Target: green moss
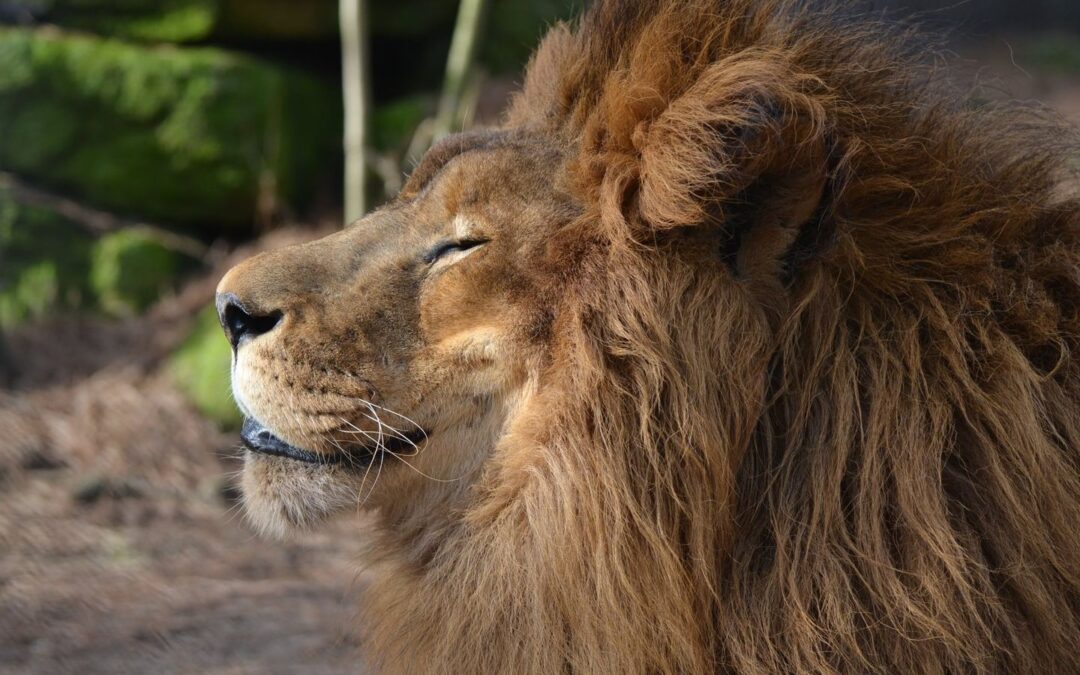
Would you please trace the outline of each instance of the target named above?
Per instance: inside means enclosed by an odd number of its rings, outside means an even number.
[[[50,21],[63,25],[105,34],[140,40],[176,42],[205,39],[212,33],[220,10],[218,0],[47,0],[46,15]]]
[[[176,280],[184,270],[191,267],[191,261],[165,246],[154,234],[140,230],[123,230],[102,237],[94,245],[91,252],[90,284],[96,295],[99,307],[104,311],[115,316],[127,316],[137,314],[148,307],[175,284]]]
[[[157,42],[188,42],[219,38],[254,40],[310,40],[332,38],[337,34],[337,0],[37,0],[38,10],[48,21],[60,25],[126,39]]]
[[[0,187],[0,328],[8,328],[29,319],[38,318],[57,310],[82,308],[94,305],[94,296],[88,285],[89,253],[93,238],[78,226],[48,209],[21,204],[7,191]]]
[[[219,325],[215,308],[210,305],[199,314],[188,337],[173,356],[169,368],[174,381],[199,411],[226,430],[234,430],[240,428],[242,417],[232,398],[230,383],[231,349]]]
[[[9,326],[17,324],[34,317],[42,316],[57,303],[60,293],[59,277],[60,272],[56,263],[52,261],[43,261],[27,266],[16,276],[10,287],[0,294],[0,326]]]
[[[34,142],[11,143],[7,151],[13,164],[26,166],[35,165],[45,165],[62,160],[66,150],[76,142],[77,124],[70,111],[62,102],[42,99],[27,102],[13,110],[8,117],[9,121],[8,132],[12,139],[35,139]]]
[[[0,28],[0,139],[0,166],[107,209],[164,222],[200,225],[210,232],[246,230],[258,217],[259,203],[276,202],[296,210],[305,207],[321,177],[331,171],[340,143],[340,102],[334,89],[297,72],[231,52],[205,48],[145,47],[116,41],[37,30]]]

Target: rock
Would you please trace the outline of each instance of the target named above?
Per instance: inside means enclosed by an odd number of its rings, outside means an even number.
[[[94,296],[88,282],[92,236],[80,227],[54,212],[42,207],[31,206],[18,202],[8,190],[0,186],[0,329],[9,328],[30,318],[38,318],[59,309],[74,309],[94,305]]]
[[[43,185],[67,192],[93,205],[158,222],[193,225],[208,233],[249,231],[252,224],[283,209],[304,208],[322,178],[334,173],[340,152],[340,99],[336,89],[299,72],[236,53],[212,48],[150,47],[47,29],[0,28],[0,139],[0,166]]]
[[[169,248],[154,233],[136,229],[129,229],[109,234],[96,241],[91,250],[90,284],[97,298],[99,308],[113,316],[132,316],[145,309],[174,286],[181,274],[195,266],[194,261]]]
[[[36,19],[100,34],[142,41],[175,42],[205,41],[210,39],[311,41],[335,38],[337,33],[337,0],[36,0],[33,15]]]
[[[169,368],[174,381],[181,390],[198,410],[225,430],[236,430],[240,428],[242,417],[232,397],[230,381],[231,349],[219,325],[215,308],[209,305],[198,316],[187,338],[171,358]]]

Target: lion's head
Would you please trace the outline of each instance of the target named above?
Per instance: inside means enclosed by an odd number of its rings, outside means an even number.
[[[246,416],[244,498],[250,518],[269,531],[307,524],[346,507],[375,513],[371,560],[383,573],[368,595],[367,657],[387,670],[469,672],[1034,671],[1080,665],[1075,645],[1080,638],[1080,406],[1080,205],[1070,195],[1066,130],[1036,116],[968,103],[919,62],[906,38],[837,11],[766,0],[604,0],[575,29],[556,26],[544,40],[502,128],[449,137],[427,153],[397,200],[324,240],[260,255],[230,271],[219,287],[218,308],[234,348],[234,392]]]
[[[550,245],[554,235],[579,213],[566,189],[554,183],[563,154],[540,137],[525,133],[482,132],[449,137],[430,151],[396,201],[339,233],[318,241],[261,255],[236,267],[220,283],[218,301],[223,323],[235,347],[233,386],[237,401],[248,418],[243,435],[251,450],[243,478],[249,516],[262,528],[277,532],[289,525],[304,525],[342,507],[429,508],[469,488],[530,391],[549,349],[553,280],[561,253]]]

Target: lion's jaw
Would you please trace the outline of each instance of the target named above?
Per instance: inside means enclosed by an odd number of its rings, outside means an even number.
[[[462,503],[484,462],[506,430],[507,422],[520,406],[522,387],[493,395],[485,410],[458,428],[446,428],[421,442],[419,448],[407,453],[382,451],[358,467],[302,464],[292,459],[249,452],[245,454],[241,483],[244,513],[248,521],[262,534],[281,538],[296,528],[307,528],[340,511],[351,510],[359,511],[380,507],[386,517],[396,520],[423,521],[425,527],[437,528],[444,524],[443,519]]]
[[[440,157],[437,149],[417,171],[402,198],[350,227],[321,240],[256,256],[231,270],[218,286],[218,302],[224,326],[234,344],[233,389],[235,398],[248,420],[243,433],[247,447],[242,483],[245,511],[257,528],[274,535],[315,523],[346,508],[376,508],[400,518],[421,513],[446,513],[465,494],[535,383],[544,345],[541,336],[546,315],[531,278],[545,243],[544,231],[565,219],[550,181],[552,153],[521,148],[528,140],[491,136],[471,147],[460,138]],[[515,196],[543,184],[550,198],[514,208]],[[532,166],[522,171],[523,155],[532,157]]]

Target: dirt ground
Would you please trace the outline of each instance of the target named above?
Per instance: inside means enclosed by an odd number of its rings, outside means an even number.
[[[6,335],[9,357],[18,367],[18,376],[0,371],[0,673],[353,673],[364,670],[351,625],[355,624],[357,590],[365,581],[356,564],[360,545],[358,514],[347,515],[319,531],[282,543],[257,539],[238,515],[230,474],[237,470],[238,441],[199,416],[171,385],[161,361],[182,338],[195,312],[209,301],[215,281],[229,264],[255,250],[223,252],[215,270],[140,318],[124,322],[66,318]],[[1043,101],[1080,125],[1080,75],[1033,71],[1015,65],[1003,41],[965,50],[972,63],[986,63],[1018,97]],[[260,248],[314,236],[311,231],[282,230],[262,240]]]
[[[173,387],[161,361],[184,336],[194,313],[208,301],[220,272],[255,249],[247,249],[222,258],[215,270],[139,319],[121,322],[66,318],[6,335],[8,349],[18,371],[10,390],[0,390],[0,673],[354,673],[363,668],[350,626],[355,624],[355,591],[363,581],[357,567],[357,516],[347,517],[320,531],[282,543],[255,538],[239,516],[231,475],[238,469],[239,442],[199,416]],[[260,243],[264,248],[315,236],[314,231],[280,231]]]

